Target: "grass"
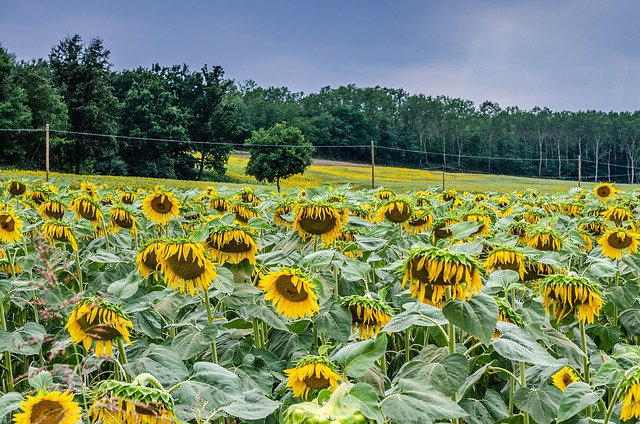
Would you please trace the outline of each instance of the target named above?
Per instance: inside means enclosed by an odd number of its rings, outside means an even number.
[[[113,188],[151,189],[158,184],[177,189],[204,188],[209,185],[223,185],[231,188],[251,186],[275,190],[275,185],[260,184],[253,177],[243,174],[248,158],[233,156],[228,160],[227,175],[234,183],[219,183],[149,178],[51,173],[50,183],[78,187],[82,181],[88,180],[98,185],[106,185]],[[543,193],[557,193],[566,192],[578,186],[577,181],[571,181],[464,173],[444,173],[444,188],[464,192],[484,192],[509,193],[534,188]],[[317,164],[311,166],[301,175],[296,175],[281,181],[283,191],[302,188],[312,188],[327,183],[334,187],[348,185],[354,189],[372,189],[371,167],[367,166],[326,161],[317,161]],[[399,193],[438,188],[443,187],[443,175],[441,171],[420,170],[395,167],[375,166],[375,188],[382,187],[391,189]],[[44,182],[46,177],[43,171],[0,170],[0,181],[5,182],[14,179]],[[590,191],[596,184],[592,182],[583,182],[580,186]],[[617,188],[629,190],[634,186],[616,183]]]

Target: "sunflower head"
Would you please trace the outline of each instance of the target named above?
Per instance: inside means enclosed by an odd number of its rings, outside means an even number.
[[[98,191],[96,186],[92,183],[87,181],[83,181],[80,186],[80,190],[90,197],[93,198],[98,198]]]
[[[261,203],[260,199],[257,198],[253,189],[249,187],[243,189],[234,197],[240,201],[251,205],[255,207],[260,205]]]
[[[386,219],[387,220],[393,223],[401,223],[410,219],[413,213],[413,209],[410,202],[408,200],[399,198],[391,198],[384,203],[378,210],[373,221],[380,222]]]
[[[338,210],[331,204],[324,202],[307,202],[302,204],[298,207],[294,221],[293,226],[298,232],[303,241],[311,237],[315,238],[320,237],[324,243],[329,244],[339,235],[343,224],[342,216]]]
[[[450,288],[449,295],[454,298],[470,299],[474,293],[479,293],[481,288],[481,282],[478,262],[470,255],[451,251],[432,246],[410,249],[408,258],[404,261],[400,271],[404,274],[403,278],[402,287],[408,282],[410,283],[410,290],[412,297],[417,297],[421,302],[439,306],[447,294],[447,289]]]
[[[543,251],[556,251],[561,250],[563,246],[563,242],[558,231],[547,227],[537,228],[534,227],[527,236],[528,240],[527,245],[535,249]]]
[[[173,193],[163,190],[157,190],[155,192],[148,195],[142,200],[142,208],[147,217],[153,222],[161,225],[165,225],[174,218],[179,215],[179,207],[180,205],[178,199],[174,198]]]
[[[579,381],[579,378],[571,367],[565,365],[562,369],[555,373],[552,377],[553,384],[562,391],[564,392],[567,386],[572,383]]]
[[[638,241],[640,235],[625,228],[615,227],[607,230],[605,234],[601,236],[597,243],[601,246],[602,254],[611,259],[620,260],[623,252],[629,255],[638,252]]]
[[[169,393],[161,389],[137,384],[139,377],[132,383],[110,380],[105,380],[98,384],[93,395],[94,401],[88,412],[93,422],[116,423],[137,423],[168,424],[176,422],[173,399]]]
[[[122,205],[118,205],[111,208],[109,213],[110,217],[108,228],[111,233],[116,233],[122,229],[126,229],[128,231],[133,235],[137,233],[137,228],[136,219],[131,210]]]
[[[620,386],[620,394],[623,398],[623,402],[620,417],[621,421],[626,421],[632,418],[640,419],[640,367],[637,365],[627,372]]]
[[[50,220],[42,224],[42,230],[43,234],[51,244],[55,243],[57,241],[70,244],[73,250],[78,250],[76,239],[68,223],[60,220]]]
[[[72,343],[82,343],[88,352],[94,342],[96,357],[111,356],[114,341],[121,339],[131,345],[129,330],[134,325],[126,314],[116,305],[108,301],[91,298],[85,298],[76,304],[70,317],[65,327],[69,331]]]
[[[604,182],[597,185],[594,189],[593,193],[600,199],[603,204],[608,200],[615,197],[616,193],[620,190],[615,189],[611,183]]]
[[[387,303],[382,300],[374,298],[370,296],[351,295],[340,299],[340,303],[344,306],[350,309],[352,317],[352,332],[358,329],[358,337],[361,339],[369,339],[378,334],[381,328],[389,322],[393,314],[392,308]]]
[[[488,273],[501,269],[512,270],[518,272],[522,280],[526,271],[524,263],[524,255],[517,247],[502,245],[493,248],[489,253],[485,261],[484,266]]]
[[[277,271],[273,271],[265,275],[261,276],[258,287],[265,292],[265,300],[271,300],[277,312],[294,319],[303,318],[307,316],[312,316],[315,312],[319,311],[319,307],[317,303],[318,297],[314,290],[316,286],[302,270],[298,268],[284,267]]]
[[[521,328],[524,327],[524,321],[521,316],[516,313],[509,303],[503,298],[494,295],[494,299],[498,307],[498,321],[503,322],[511,323],[516,325]]]
[[[307,398],[316,394],[321,390],[326,389],[334,390],[338,385],[340,378],[336,371],[335,365],[327,358],[323,356],[308,356],[299,360],[296,364],[294,368],[284,370],[285,375],[289,376],[286,386],[292,388],[294,397],[298,397]]]
[[[491,233],[491,228],[494,220],[491,213],[483,210],[476,207],[476,208],[466,213],[461,216],[462,221],[483,223],[473,235],[474,236],[480,235],[483,237],[488,237]]]
[[[56,199],[49,199],[40,204],[38,208],[38,212],[41,217],[46,220],[51,219],[61,219],[64,215],[67,209],[65,205],[60,200]]]
[[[4,251],[0,251],[0,271],[4,272],[5,274],[9,276],[21,274],[23,270],[16,262],[11,263],[4,255]]]
[[[70,203],[70,207],[76,214],[78,220],[84,218],[90,221],[95,226],[101,226],[104,218],[102,213],[100,204],[93,198],[87,195],[84,195],[75,199]]]
[[[222,196],[213,196],[209,198],[209,205],[208,203],[209,208],[217,211],[221,213],[222,213],[226,212],[229,208],[230,204],[228,199],[226,197]]]
[[[147,278],[152,274],[157,281],[158,278],[158,273],[157,271],[159,266],[158,259],[158,254],[160,250],[164,245],[163,241],[159,239],[153,239],[145,243],[141,249],[140,249],[136,258],[136,266],[143,277]]]
[[[247,224],[250,219],[256,217],[261,217],[260,211],[255,207],[249,203],[239,202],[238,201],[230,203],[229,208],[235,216],[237,221],[243,224]]]
[[[45,201],[53,194],[46,189],[44,188],[33,189],[29,194],[29,198],[35,205],[39,205],[43,203]]]
[[[11,209],[8,209],[0,211],[0,242],[7,243],[16,242],[21,240],[23,236],[20,230],[24,227],[22,222]]]
[[[249,228],[238,224],[232,224],[212,228],[206,241],[205,245],[216,259],[220,263],[228,262],[232,264],[236,264],[247,258],[252,265],[256,262],[255,256],[257,253],[257,245],[253,234]]]
[[[604,220],[613,222],[617,227],[622,227],[624,222],[628,221],[630,223],[624,226],[632,228],[636,227],[635,226],[634,221],[634,214],[630,211],[628,207],[620,205],[614,205],[602,213]]]
[[[454,235],[451,230],[446,227],[459,223],[459,219],[451,216],[447,216],[436,219],[431,226],[432,232],[432,238],[434,241],[438,239],[450,238]]]
[[[543,298],[543,305],[549,314],[552,314],[558,322],[573,313],[579,321],[592,324],[599,313],[603,305],[599,289],[596,284],[583,277],[568,275],[551,275],[546,277],[539,282],[539,291]]]
[[[12,180],[10,181],[9,181],[6,187],[6,191],[10,194],[14,196],[20,196],[25,194],[27,190],[27,187],[24,182],[23,182],[19,180]]]
[[[20,408],[21,412],[14,415],[13,422],[16,424],[76,424],[82,421],[82,410],[78,403],[73,400],[73,394],[69,392],[50,391],[52,392],[39,391],[35,396],[28,396],[20,402]]]
[[[134,203],[137,198],[137,194],[135,191],[129,190],[128,191],[124,191],[120,193],[120,201],[124,204],[130,205]]]
[[[441,199],[445,202],[450,202],[455,201],[460,199],[456,190],[448,190],[440,194]]]
[[[163,274],[167,285],[181,292],[188,292],[191,296],[195,296],[196,292],[206,291],[217,275],[215,265],[209,258],[202,244],[183,239],[176,239],[164,242],[157,252],[157,260],[159,267]]]
[[[295,201],[291,200],[286,200],[279,203],[275,206],[274,213],[274,223],[279,227],[288,231],[289,231],[293,223],[284,218],[285,214],[286,215],[293,212],[295,208]]]
[[[376,195],[377,199],[382,200],[388,200],[395,196],[395,194],[392,190],[385,188],[380,188],[376,193]]]

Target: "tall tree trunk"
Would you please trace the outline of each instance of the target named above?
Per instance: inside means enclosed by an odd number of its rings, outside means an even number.
[[[280,193],[280,178],[278,177],[276,177],[277,192]]]
[[[205,162],[205,157],[204,144],[200,145],[202,146],[200,153],[201,153],[201,157],[199,163],[199,167],[197,179],[198,181],[202,181],[203,170]]]

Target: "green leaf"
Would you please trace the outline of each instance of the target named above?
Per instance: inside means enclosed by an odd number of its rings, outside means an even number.
[[[624,370],[621,369],[617,362],[614,359],[610,358],[600,366],[597,371],[593,378],[593,385],[597,387],[598,386],[603,386],[607,385],[611,387],[615,387],[618,383],[624,376]]]
[[[493,363],[488,363],[483,366],[474,372],[473,374],[466,378],[465,382],[463,384],[458,390],[457,394],[457,398],[460,399],[464,397],[467,391],[470,388],[474,386],[476,382],[480,380],[485,374],[488,367]]]
[[[0,397],[0,419],[2,419],[14,411],[18,409],[23,398],[21,394],[16,392],[10,392],[5,394]]]
[[[384,424],[384,418],[379,408],[379,401],[378,396],[371,385],[364,383],[356,383],[349,391],[348,395],[342,398],[341,402],[345,405],[357,407],[360,412],[367,418],[374,421],[379,424]]]
[[[123,279],[118,280],[110,284],[107,289],[107,292],[114,295],[119,300],[127,299],[135,295],[138,290],[138,284],[143,280],[139,273],[133,272]]]
[[[94,253],[90,254],[87,258],[87,262],[88,261],[96,263],[113,264],[122,262],[123,260],[122,258],[109,251],[101,249],[97,249]]]
[[[387,396],[382,401],[380,405],[385,417],[394,423],[403,424],[431,424],[437,420],[446,419],[454,419],[466,416],[467,414],[460,406],[444,395],[433,388],[412,380],[400,380],[398,385],[387,392]]]
[[[359,249],[365,252],[377,251],[384,247],[388,244],[388,240],[381,238],[371,237],[359,235],[355,235],[356,243]],[[353,220],[353,216],[348,219]]]
[[[430,305],[422,304],[415,308],[416,303],[412,303],[407,310],[397,315],[392,317],[390,321],[383,327],[382,331],[387,332],[400,332],[405,330],[414,325],[424,327],[429,327],[437,325],[435,324],[444,325],[448,322],[440,309]]]
[[[225,294],[230,294],[234,292],[235,286],[234,277],[232,272],[228,269],[222,266],[218,266],[216,269],[217,277],[212,281],[212,286],[220,291]]]
[[[371,266],[367,263],[347,258],[344,261],[341,268],[341,276],[348,281],[368,281],[368,276],[371,271]]]
[[[348,339],[351,334],[352,318],[350,310],[336,302],[330,301],[325,303],[317,315],[313,318],[314,328],[319,332],[321,332],[337,341],[341,343],[347,343]]]
[[[251,304],[238,310],[238,314],[245,319],[248,320],[255,318],[259,319],[263,321],[272,328],[280,330],[287,330],[286,323],[281,316],[275,313],[272,308],[262,304]]]
[[[513,270],[504,270],[500,269],[492,272],[489,276],[487,282],[486,287],[491,289],[498,290],[506,292],[515,284],[520,280],[519,273]]]
[[[558,421],[564,421],[576,415],[591,405],[595,404],[604,394],[604,390],[592,391],[589,385],[583,382],[575,382],[568,385],[562,395],[560,402],[558,414]]]
[[[414,360],[404,365],[398,373],[397,379],[406,378],[432,386],[447,396],[451,396],[464,384],[469,372],[469,365],[466,356],[456,353],[447,356],[441,361],[434,361],[426,364],[423,360]]]
[[[310,267],[315,267],[319,269],[322,269],[327,267],[335,257],[335,250],[318,250],[320,251],[310,253],[305,256],[302,260],[303,264]]]
[[[153,344],[138,357],[125,364],[124,367],[129,374],[133,377],[146,372],[152,374],[166,388],[171,387],[187,379],[189,373],[178,353],[170,348]]]
[[[20,328],[15,330],[11,335],[11,344],[9,349],[5,349],[15,354],[30,355],[35,355],[39,353],[47,330],[41,325],[33,322],[29,322]],[[1,340],[4,337],[0,337]]]
[[[346,345],[334,353],[332,359],[339,363],[349,376],[353,378],[358,378],[363,376],[386,351],[387,339],[385,333],[378,333],[375,339],[366,340]]]
[[[560,363],[553,357],[527,333],[515,325],[508,323],[498,322],[497,328],[500,333],[500,337],[492,340],[491,344],[498,354],[511,361],[552,366],[556,366]]]
[[[254,217],[249,219],[247,223],[247,227],[253,230],[263,230],[267,231],[273,229],[273,228],[264,218],[258,217]]]
[[[454,239],[459,240],[465,239],[476,233],[484,224],[483,222],[469,221],[465,221],[459,223],[450,225],[447,227],[451,232]]]
[[[224,412],[233,417],[236,417],[242,420],[251,420],[251,421],[263,419],[267,417],[277,410],[280,405],[280,403],[270,399],[255,390],[244,393],[244,400],[240,402],[236,401],[221,408]]]
[[[494,299],[490,296],[481,293],[466,301],[457,299],[449,300],[443,305],[442,312],[449,321],[459,328],[476,337],[485,344],[489,344],[493,335],[496,325],[498,314],[498,308]]]
[[[559,409],[559,402],[561,391],[554,386],[547,386],[542,388],[520,388],[515,392],[514,399],[515,405],[521,410],[529,413],[531,417],[539,424],[548,424],[554,421]]]
[[[53,382],[53,378],[50,372],[46,370],[42,370],[34,367],[29,367],[28,381],[30,386],[34,389],[39,391],[44,390]]]
[[[171,348],[178,352],[182,360],[187,360],[197,356],[204,352],[210,344],[205,340],[201,331],[197,328],[193,326],[188,326],[179,332],[174,338],[171,343]]]

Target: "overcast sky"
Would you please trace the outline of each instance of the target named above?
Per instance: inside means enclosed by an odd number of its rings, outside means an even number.
[[[412,94],[441,95],[471,100],[477,105],[487,100],[528,110],[536,106],[559,110],[637,111],[640,106],[640,1],[632,0],[224,0],[0,0],[0,44],[20,60],[46,58],[54,45],[67,36],[78,34],[87,42],[94,37],[102,37],[115,70],[149,67],[155,63],[165,66],[185,63],[194,71],[206,64],[223,66],[226,77],[237,81],[254,80],[259,86],[284,86],[295,92],[316,93],[321,87],[354,84],[360,87],[378,86],[403,89]]]

